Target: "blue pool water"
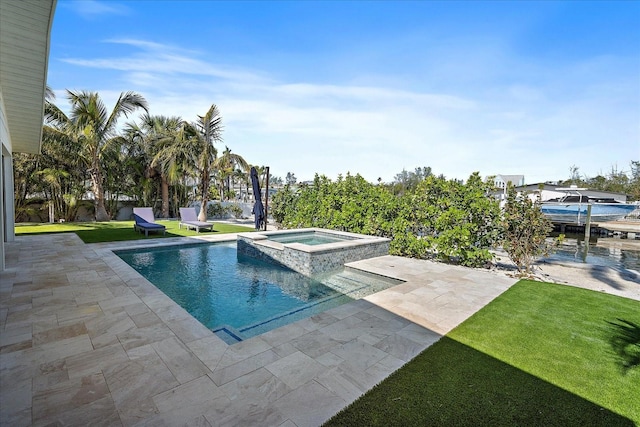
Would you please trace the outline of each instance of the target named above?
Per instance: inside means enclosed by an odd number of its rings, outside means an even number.
[[[281,326],[307,317],[397,284],[401,281],[351,270],[343,270],[315,278],[309,278],[285,267],[250,257],[238,256],[235,242],[228,243],[185,245],[139,250],[116,251],[116,254],[203,324],[227,342],[231,344]]]
[[[309,245],[317,245],[331,243],[342,242],[350,239],[341,238],[331,235],[323,234],[315,232],[309,232],[305,233],[291,233],[269,236],[269,240],[275,241],[281,243],[301,243]]]

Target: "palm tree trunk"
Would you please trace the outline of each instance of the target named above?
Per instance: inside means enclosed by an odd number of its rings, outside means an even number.
[[[199,221],[206,221],[207,217],[207,210],[209,187],[209,173],[208,168],[205,168],[202,173],[201,182],[202,196],[201,194],[202,203],[200,212],[198,218]]]
[[[95,199],[95,215],[96,221],[109,221],[110,217],[106,210],[105,206],[104,193],[102,179],[102,173],[98,166],[95,164],[91,171],[91,177],[93,188],[94,195]]]
[[[169,218],[169,184],[164,173],[161,177],[161,183],[162,205],[162,218]]]

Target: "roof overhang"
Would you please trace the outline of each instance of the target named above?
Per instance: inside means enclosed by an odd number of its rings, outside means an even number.
[[[1,0],[0,5],[0,86],[11,143],[11,152],[40,153],[43,119],[44,100],[47,77],[50,37],[56,0]]]

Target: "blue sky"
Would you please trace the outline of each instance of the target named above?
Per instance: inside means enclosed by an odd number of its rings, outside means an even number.
[[[568,178],[573,164],[588,178],[615,170],[629,172],[631,160],[640,160],[640,2],[547,2],[421,1],[408,2],[216,1],[58,1],[51,38],[48,84],[55,90],[59,107],[67,108],[64,89],[98,91],[110,108],[120,92],[131,90],[141,93],[149,102],[151,114],[178,116],[193,121],[214,103],[220,108],[224,123],[223,144],[253,164],[269,166],[276,177],[293,172],[299,180],[312,179],[316,172],[334,178],[339,174],[359,173],[372,182],[380,178],[388,183],[398,172],[426,165],[449,178],[465,179],[476,170],[483,176],[498,174],[524,174],[527,184]]]

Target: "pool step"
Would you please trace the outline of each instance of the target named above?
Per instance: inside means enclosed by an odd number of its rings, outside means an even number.
[[[340,272],[328,276],[321,280],[323,284],[339,292],[349,296],[355,299],[361,298],[383,290],[401,283],[403,281],[367,273],[353,269],[346,268]]]

